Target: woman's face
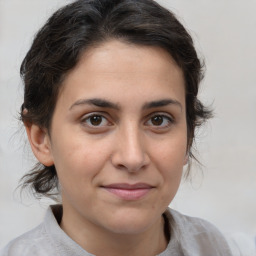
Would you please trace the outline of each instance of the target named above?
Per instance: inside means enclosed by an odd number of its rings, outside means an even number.
[[[161,218],[162,214],[174,197],[180,184],[183,166],[186,162],[187,135],[184,80],[182,72],[165,50],[158,48],[132,45],[113,40],[86,51],[78,65],[67,75],[58,99],[52,121],[49,143],[50,150],[49,154],[56,168],[61,186],[64,211],[63,219],[90,225],[109,232],[131,234],[142,232],[154,226]]]

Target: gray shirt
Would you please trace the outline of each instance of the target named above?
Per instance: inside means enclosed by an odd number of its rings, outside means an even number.
[[[165,251],[159,254],[158,256],[232,256],[231,251],[228,244],[222,235],[213,225],[202,219],[189,217],[181,214],[169,208],[165,213],[165,218],[170,227],[166,230],[169,230],[171,239]],[[59,205],[55,205],[48,208],[44,221],[39,226],[32,230],[11,241],[3,250],[0,254],[0,256],[94,256],[87,252],[75,242],[61,229],[59,225],[62,215],[62,207]]]

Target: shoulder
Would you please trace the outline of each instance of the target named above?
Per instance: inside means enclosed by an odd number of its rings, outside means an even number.
[[[38,256],[53,255],[57,255],[53,253],[49,245],[51,244],[45,231],[43,224],[41,224],[32,230],[16,238],[8,243],[5,248],[3,248],[0,252],[0,256],[32,256],[36,255]]]
[[[170,224],[171,229],[176,240],[179,241],[181,247],[184,254],[193,255],[223,256],[227,256],[232,255],[230,247],[227,241],[220,231],[212,224],[205,220],[199,218],[187,216],[180,213],[172,209],[168,209],[166,213],[171,221]],[[195,254],[191,254],[192,251]]]
[[[219,236],[222,238],[224,238],[220,231],[212,224],[209,222],[203,219],[197,217],[193,217],[185,215],[182,214],[172,209],[169,209],[168,211],[171,215],[175,221],[176,225],[177,225],[183,230],[185,230],[191,232],[191,233],[196,235],[197,234],[206,233],[210,235]]]
[[[239,232],[235,233],[226,235],[227,240],[232,250],[234,256],[256,256],[256,237],[255,237],[252,235],[247,234]]]

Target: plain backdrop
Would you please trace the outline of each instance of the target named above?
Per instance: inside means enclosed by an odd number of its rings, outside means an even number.
[[[256,235],[256,112],[256,13],[256,0],[174,0],[166,1],[162,0],[158,2],[174,11],[193,37],[200,56],[204,57],[207,69],[205,78],[200,91],[200,97],[205,104],[212,104],[215,110],[215,117],[202,129],[198,132],[197,147],[200,159],[203,163],[204,167],[193,166],[192,171],[191,181],[183,182],[177,195],[171,206],[185,214],[205,218],[213,223],[226,233],[241,232],[252,235]],[[17,119],[23,95],[23,86],[19,76],[19,69],[21,62],[30,46],[34,35],[50,15],[59,7],[72,1],[58,0],[0,0],[0,248],[11,239],[34,227],[41,222],[49,201],[45,200],[39,202],[25,194],[22,198],[17,188],[19,179],[27,172],[34,160],[25,144],[26,137]]]

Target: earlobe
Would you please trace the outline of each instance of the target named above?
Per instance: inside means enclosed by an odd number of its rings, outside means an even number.
[[[50,166],[54,164],[51,149],[50,139],[48,134],[47,131],[34,124],[30,124],[32,125],[26,125],[26,130],[27,134],[30,144],[32,150],[35,156],[39,161],[40,162],[46,166]]]

